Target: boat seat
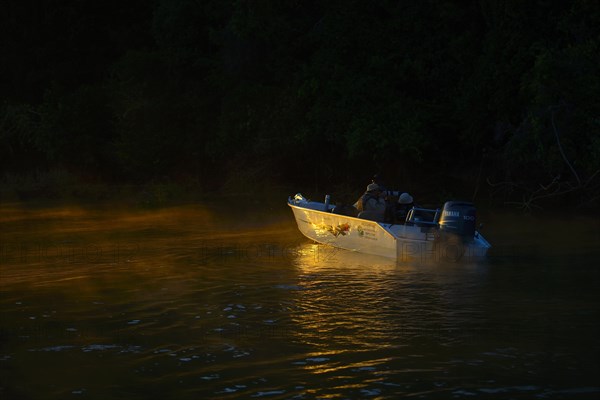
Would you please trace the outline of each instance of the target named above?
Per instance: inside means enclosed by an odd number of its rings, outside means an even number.
[[[363,219],[380,222],[383,221],[384,217],[383,213],[379,212],[371,211],[363,211],[358,214],[358,218]]]

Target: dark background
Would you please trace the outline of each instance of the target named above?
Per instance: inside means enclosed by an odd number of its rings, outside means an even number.
[[[63,171],[76,181],[111,185],[162,182],[191,185],[200,191],[241,191],[282,186],[317,191],[350,188],[359,194],[375,172],[381,174],[389,186],[424,193],[428,191],[525,207],[552,202],[580,207],[597,206],[600,186],[600,7],[599,1],[482,1],[225,1],[221,0],[39,1],[5,1],[0,12],[1,46],[0,163],[5,185],[26,176],[34,181],[50,171]]]

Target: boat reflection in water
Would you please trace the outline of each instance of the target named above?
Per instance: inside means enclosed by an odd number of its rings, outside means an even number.
[[[299,364],[305,369],[332,383],[328,389],[322,389],[319,395],[336,395],[350,389],[361,395],[382,393],[385,388],[399,387],[418,376],[442,376],[448,367],[437,361],[436,353],[450,346],[466,341],[473,334],[472,327],[484,321],[485,317],[474,296],[486,279],[487,267],[482,264],[438,264],[434,266],[421,266],[414,263],[404,263],[381,257],[352,252],[317,244],[307,244],[299,246],[295,263],[298,273],[298,290],[294,291],[295,305],[291,317],[295,326],[294,339],[313,348]],[[437,391],[448,391],[444,383]]]

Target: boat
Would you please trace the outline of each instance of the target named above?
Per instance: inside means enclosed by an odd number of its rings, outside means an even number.
[[[388,223],[374,220],[369,216],[363,217],[362,213],[356,216],[337,213],[335,204],[330,204],[330,195],[326,196],[324,202],[311,201],[299,193],[288,198],[288,205],[292,210],[300,232],[309,239],[319,243],[350,251],[391,258],[401,261],[442,261],[477,260],[485,257],[491,245],[476,228],[476,211],[473,203],[461,201],[447,201],[441,209],[433,209],[412,207],[407,214],[405,220],[398,223]]]

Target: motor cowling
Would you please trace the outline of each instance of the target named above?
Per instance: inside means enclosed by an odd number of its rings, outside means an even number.
[[[476,226],[476,209],[473,203],[462,201],[447,201],[444,205],[439,222],[440,231],[444,233],[452,234],[460,236],[464,240],[471,240],[474,238]]]

